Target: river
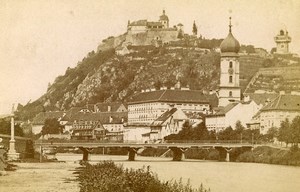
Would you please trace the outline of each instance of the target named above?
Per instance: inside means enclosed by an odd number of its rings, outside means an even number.
[[[194,160],[187,159],[183,161],[179,162],[172,161],[171,158],[145,157],[137,156],[135,161],[127,161],[127,156],[121,156],[93,155],[90,157],[91,163],[96,163],[102,160],[112,160],[117,163],[120,164],[127,168],[141,168],[144,166],[150,166],[150,169],[157,174],[160,179],[165,180],[179,180],[181,177],[184,183],[189,180],[192,186],[198,187],[202,182],[205,188],[210,188],[212,192],[300,192],[300,167],[262,164],[248,163],[234,163]],[[57,159],[63,161],[75,161],[81,159],[83,155],[75,154],[57,154]]]

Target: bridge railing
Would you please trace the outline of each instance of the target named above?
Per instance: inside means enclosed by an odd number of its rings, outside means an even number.
[[[109,144],[112,143],[117,144],[115,143],[126,144],[174,144],[178,143],[193,144],[219,144],[258,144],[258,142],[257,141],[239,140],[170,140],[150,142],[136,141],[137,140],[127,141],[129,140],[122,141],[102,140],[36,140],[35,143],[36,144],[38,145],[58,143],[74,143],[78,144],[83,143],[105,144],[105,143]]]
[[[244,140],[246,141],[240,140],[167,140],[163,142],[166,143],[189,143],[189,144],[193,143],[197,143],[206,144],[204,143],[211,144],[252,144],[252,142],[250,141]]]

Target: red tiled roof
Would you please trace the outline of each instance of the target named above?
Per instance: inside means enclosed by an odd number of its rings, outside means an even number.
[[[300,111],[300,96],[298,95],[279,95],[276,99],[269,103],[264,107],[263,106],[262,111],[276,110],[291,111]]]
[[[209,103],[209,99],[208,99],[207,95],[202,95],[204,94],[200,91],[192,90],[156,90],[158,91],[145,92],[139,93],[133,96],[130,102],[127,103],[132,104],[139,103],[152,102],[171,102],[192,103]]]

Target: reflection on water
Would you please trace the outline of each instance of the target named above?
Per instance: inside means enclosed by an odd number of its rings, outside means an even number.
[[[300,167],[295,167],[274,165],[247,163],[232,163],[207,161],[189,160],[178,162],[171,161],[171,158],[144,157],[138,156],[134,162],[127,161],[128,156],[123,156],[91,155],[91,162],[94,163],[101,160],[112,160],[123,165],[127,168],[140,168],[144,166],[150,166],[151,170],[156,173],[160,179],[165,180],[178,179],[182,178],[185,183],[189,180],[192,186],[197,187],[202,183],[203,183],[205,187],[209,187],[212,192],[300,192]],[[57,159],[63,161],[74,161],[82,159],[82,155],[78,154],[73,154],[69,155],[63,154],[57,154]]]

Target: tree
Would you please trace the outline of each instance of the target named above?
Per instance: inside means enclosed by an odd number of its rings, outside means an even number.
[[[0,134],[4,134],[9,135],[11,134],[11,127],[10,118],[6,118],[8,119],[0,119]],[[14,128],[15,132],[14,131],[16,137],[17,136],[24,136],[23,130],[22,129],[19,124],[15,124]]]
[[[274,138],[278,137],[279,132],[278,128],[275,127],[271,127],[267,132],[266,136],[269,141],[270,141],[274,140]]]
[[[286,147],[291,141],[291,128],[289,120],[286,118],[283,122],[282,120],[278,133],[278,140],[286,143]]]
[[[193,24],[193,30],[192,28],[193,35],[197,35],[197,27],[195,23],[195,20]]]
[[[63,127],[56,118],[51,118],[53,119],[46,119],[43,127],[42,128],[41,134],[43,135],[50,134],[58,134],[63,133]]]
[[[292,142],[294,146],[298,146],[298,143],[300,143],[300,116],[296,116],[293,120],[290,126],[290,130],[291,142]]]

